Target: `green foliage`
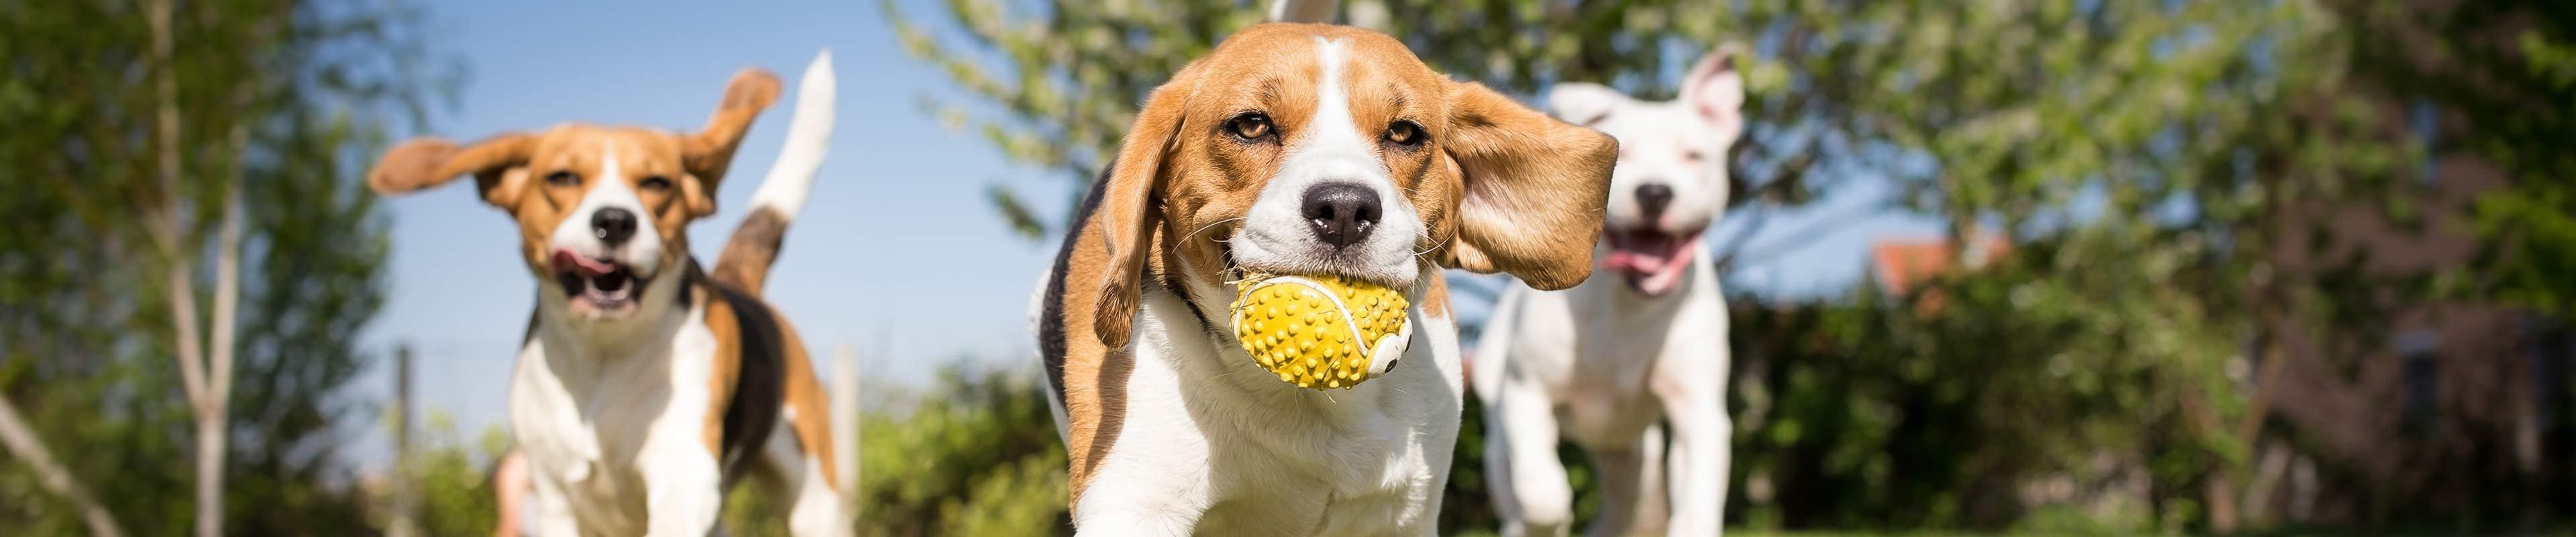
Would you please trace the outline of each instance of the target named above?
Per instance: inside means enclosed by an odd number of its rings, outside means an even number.
[[[490,472],[497,459],[508,452],[506,433],[496,426],[480,433],[479,438],[467,439],[459,432],[451,418],[443,413],[430,412],[415,435],[414,454],[398,465],[399,470],[411,483],[417,496],[417,520],[423,535],[440,536],[489,534],[495,526],[499,511]]]
[[[381,218],[356,178],[360,161],[396,122],[417,122],[417,108],[442,86],[446,72],[431,64],[411,7],[400,3],[357,6],[273,0],[228,0],[184,5],[172,28],[182,163],[179,185],[155,181],[152,82],[164,72],[150,55],[142,6],[124,2],[44,2],[0,8],[0,57],[11,58],[0,78],[0,121],[13,126],[0,140],[0,167],[9,174],[0,202],[13,224],[0,232],[0,393],[23,408],[45,442],[134,535],[171,535],[191,527],[189,418],[173,364],[172,317],[163,270],[175,262],[195,272],[199,308],[211,307],[212,255],[210,245],[224,193],[237,189],[247,209],[237,366],[227,486],[228,530],[243,534],[349,534],[369,532],[363,504],[338,462],[341,417],[368,409],[339,390],[374,358],[357,347],[358,332],[379,308],[385,241]],[[0,465],[0,527],[33,529],[36,534],[78,534],[72,513],[13,462]],[[180,256],[163,255],[145,230],[173,198],[181,204]]]
[[[2487,248],[2475,270],[2451,283],[2457,292],[2487,294],[2564,318],[2576,314],[2576,241],[2576,154],[2567,151],[2567,140],[2576,139],[2576,9],[2559,2],[2486,2],[2437,10],[2401,11],[2384,7],[2363,20],[2363,27],[2380,31],[2420,31],[2439,46],[2405,47],[2381,41],[2361,41],[2357,45],[2379,53],[2408,50],[2428,58],[2414,62],[2392,62],[2373,73],[2457,116],[2439,126],[2443,149],[2476,156],[2498,167],[2510,185],[2479,197],[2471,224]]]
[[[2499,242],[2494,244],[2501,249],[2489,263],[2493,266],[2497,296],[2561,316],[2576,315],[2576,286],[2568,275],[2576,273],[2576,215],[2576,190],[2560,185],[2534,185],[2524,189],[2486,194],[2478,200],[2476,222],[2478,233]]]
[[[87,405],[92,401],[112,400],[134,385],[175,387],[178,381],[169,370],[127,362],[95,364],[74,376],[51,376],[29,355],[13,354],[0,363],[0,387],[43,386],[43,391],[12,387],[6,395],[16,401],[48,445],[55,446],[57,459],[75,476],[113,476],[90,484],[92,493],[107,503],[124,530],[135,535],[180,535],[189,530],[189,473],[184,463],[191,452],[184,433],[191,422],[186,408],[176,405],[140,405],[106,419],[97,419],[99,411]],[[0,470],[0,525],[32,535],[79,535],[87,532],[69,502],[36,485],[35,477],[12,456]],[[65,419],[91,415],[92,419]]]
[[[870,413],[862,421],[861,485],[859,491],[862,535],[1033,535],[1070,533],[1070,519],[1064,508],[1068,499],[1064,473],[1066,457],[1039,387],[1023,372],[981,371],[953,368],[945,370],[910,407]]]
[[[2226,445],[2192,442],[2183,415],[2194,397],[2227,390],[2220,361],[2230,355],[2229,340],[2203,333],[2207,313],[2158,286],[2141,284],[2148,274],[2111,267],[2088,268],[2082,278],[2047,278],[2044,260],[2120,246],[2102,237],[2082,236],[2059,243],[2036,244],[1974,275],[1940,280],[1910,296],[1887,296],[1870,285],[1829,304],[1739,310],[1738,331],[1798,335],[1791,341],[1739,341],[1738,466],[1744,482],[1769,483],[1769,492],[1745,494],[1743,517],[1757,526],[1871,528],[1992,528],[2031,523],[2071,531],[2068,512],[2083,510],[2086,524],[2109,525],[2116,532],[2149,531],[2166,522],[2149,517],[2149,509],[2168,512],[2196,499],[2196,489],[2144,490],[2147,483],[2193,483],[2206,468],[2227,463]],[[2051,517],[2024,520],[2035,508]],[[2063,492],[2033,494],[2060,484]]]
[[[860,484],[854,495],[859,504],[858,534],[871,536],[988,535],[1070,535],[1065,467],[1067,460],[1040,389],[1025,373],[950,366],[919,393],[880,398],[862,418],[860,437]],[[768,497],[753,487],[739,487],[731,496],[726,523],[732,534],[747,536],[786,535],[784,499]],[[893,387],[871,387],[873,393],[883,393]]]
[[[1071,535],[1064,454],[1041,390],[1022,372],[981,369],[973,366],[949,366],[927,388],[875,401],[862,418],[860,441],[861,482],[855,495],[861,509],[855,525],[862,536],[990,536]],[[747,537],[786,536],[789,502],[744,485],[730,493],[724,521],[729,534]],[[871,386],[875,394],[899,389],[892,386]]]

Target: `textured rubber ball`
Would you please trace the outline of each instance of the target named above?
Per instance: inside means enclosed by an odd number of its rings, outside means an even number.
[[[1403,294],[1389,287],[1335,276],[1289,276],[1253,275],[1238,283],[1238,295],[1233,305],[1235,333],[1255,362],[1290,384],[1309,389],[1347,389],[1385,373],[1409,345],[1408,303]]]

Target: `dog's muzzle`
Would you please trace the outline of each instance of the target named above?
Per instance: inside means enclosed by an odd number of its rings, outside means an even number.
[[[603,316],[623,314],[635,308],[641,280],[626,264],[610,259],[596,259],[565,249],[557,249],[551,257],[556,279],[572,302],[576,312],[585,312]]]

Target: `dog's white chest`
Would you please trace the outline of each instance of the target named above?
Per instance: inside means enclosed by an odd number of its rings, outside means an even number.
[[[1196,513],[1198,535],[1381,535],[1395,528],[1428,528],[1448,465],[1462,399],[1454,326],[1446,319],[1415,315],[1416,339],[1394,371],[1349,390],[1311,391],[1281,382],[1237,349],[1216,349],[1178,299],[1158,291],[1147,291],[1135,367],[1128,380],[1123,429],[1079,506],[1127,504],[1120,496],[1150,489],[1172,495],[1146,501]]]
[[[588,353],[572,338],[542,332],[523,349],[513,376],[510,400],[512,432],[539,483],[540,502],[560,500],[586,531],[609,534],[641,534],[648,516],[645,476],[675,451],[650,447],[695,438],[705,422],[708,387],[706,383],[715,346],[713,336],[698,322],[685,322],[663,336],[664,342],[638,346],[618,355]]]
[[[1446,393],[1427,353],[1418,353],[1417,372],[1380,378],[1353,389],[1319,393],[1300,389],[1268,406],[1247,407],[1246,417],[1202,423],[1209,444],[1213,502],[1198,529],[1201,535],[1374,535],[1420,523],[1429,512],[1421,507],[1438,492],[1447,464],[1456,415],[1454,405],[1412,395]]]

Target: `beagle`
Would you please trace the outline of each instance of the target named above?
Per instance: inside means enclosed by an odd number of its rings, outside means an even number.
[[[1571,287],[1588,277],[1617,145],[1607,135],[1547,117],[1495,91],[1434,72],[1391,36],[1339,25],[1269,23],[1246,28],[1182,69],[1149,96],[1113,161],[1087,195],[1031,307],[1053,406],[1069,449],[1073,520],[1080,535],[1430,535],[1434,528],[1460,416],[1463,389],[1457,338],[1440,268],[1508,272],[1546,289]],[[1352,389],[1326,392],[1297,388],[1259,367],[1226,325],[1235,280],[1245,273],[1332,274],[1394,287],[1409,296],[1413,335],[1397,367]]]
[[[1596,254],[1605,276],[1564,291],[1546,293],[1515,285],[1500,296],[1482,334],[1472,383],[1484,408],[1488,483],[1507,535],[1559,535],[1572,520],[1572,491],[1558,454],[1559,441],[1570,441],[1586,452],[1603,491],[1602,514],[1587,532],[1593,535],[1622,535],[1658,527],[1671,536],[1719,535],[1729,476],[1732,423],[1724,404],[1730,359],[1727,305],[1702,232],[1723,213],[1729,196],[1728,151],[1743,129],[1744,80],[1735,65],[1741,50],[1731,45],[1708,54],[1689,71],[1676,101],[1638,101],[1608,87],[1585,83],[1560,83],[1550,91],[1549,104],[1558,117],[1597,128],[1620,139],[1623,148],[1612,182],[1603,244]],[[1670,460],[1666,456],[1665,428],[1670,428]]]
[[[703,536],[715,528],[724,493],[746,476],[794,502],[789,523],[798,535],[847,535],[852,528],[832,479],[835,466],[825,397],[794,329],[759,296],[788,222],[800,210],[823,156],[832,121],[834,82],[827,51],[805,73],[785,147],[712,270],[702,270],[688,250],[685,226],[716,211],[715,196],[738,144],[756,116],[778,98],[780,81],[765,71],[746,69],[733,77],[718,109],[699,133],[569,123],[532,133],[505,133],[466,146],[434,138],[413,139],[390,150],[367,176],[373,189],[388,195],[418,191],[471,174],[485,200],[518,222],[521,258],[538,282],[536,304],[510,386],[510,423],[534,484],[533,522],[538,536],[606,535]]]

